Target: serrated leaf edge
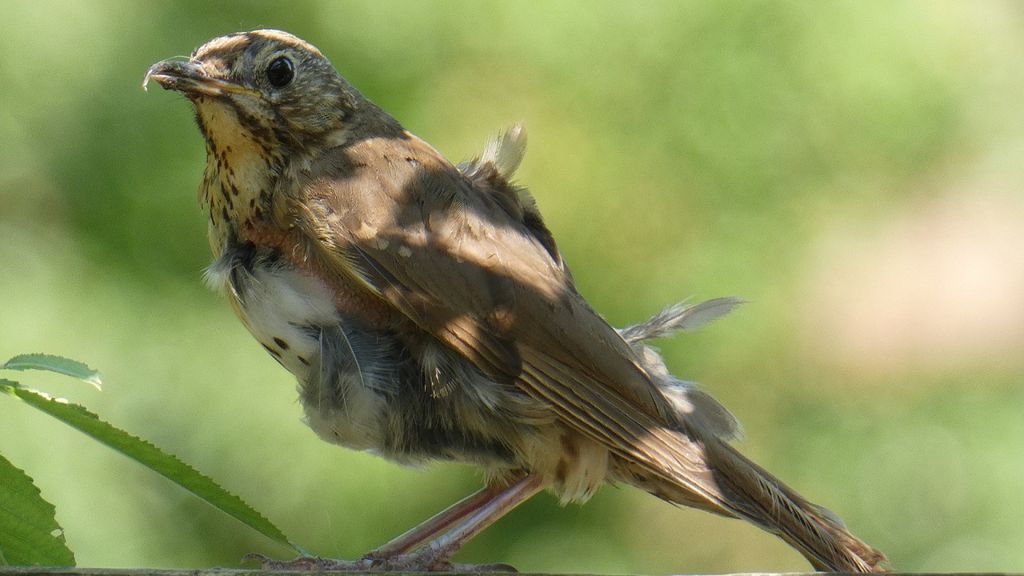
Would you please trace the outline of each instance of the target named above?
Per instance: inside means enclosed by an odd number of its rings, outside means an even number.
[[[43,392],[26,388],[15,383],[11,390],[13,394],[31,406],[42,411],[154,471],[216,508],[271,539],[302,553],[302,548],[294,544],[270,521],[238,496],[222,487],[212,479],[170,453],[166,452],[150,442],[133,435],[105,421],[81,405],[62,398],[55,398]],[[125,441],[156,453],[156,457],[162,457],[179,467],[187,474],[192,474],[192,478],[176,478],[171,471],[161,469],[158,462],[147,462],[147,455],[126,451],[112,438],[105,438],[71,420],[49,411],[45,406],[50,402],[75,411]],[[220,503],[208,498],[201,493],[204,487],[222,498]],[[258,521],[253,523],[246,516],[254,518]],[[237,513],[237,509],[244,510],[245,514]]]
[[[24,371],[25,370],[37,370],[53,372],[81,380],[93,386],[98,390],[102,390],[102,379],[99,371],[91,368],[83,362],[62,356],[42,353],[18,354],[5,362],[0,367],[4,369]],[[65,367],[59,364],[69,364],[72,368]]]

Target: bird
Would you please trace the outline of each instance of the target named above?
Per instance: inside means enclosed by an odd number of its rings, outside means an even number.
[[[223,294],[251,334],[295,379],[306,423],[322,440],[403,463],[453,461],[474,464],[485,472],[483,488],[355,561],[304,557],[285,564],[260,556],[265,566],[387,570],[446,570],[460,547],[520,503],[545,490],[563,503],[584,502],[603,484],[632,485],[670,503],[745,520],[777,536],[799,551],[817,571],[884,572],[888,564],[883,554],[852,534],[835,514],[809,501],[739,452],[732,443],[741,430],[735,418],[709,394],[672,375],[649,340],[700,327],[734,309],[742,300],[730,297],[670,306],[648,320],[621,330],[610,325],[578,291],[571,272],[529,191],[513,179],[525,152],[526,131],[518,124],[494,137],[476,158],[456,165],[351,86],[317,47],[283,30],[259,29],[215,37],[186,57],[159,61],[147,70],[143,85],[153,82],[190,100],[206,149],[205,172],[199,189],[213,261],[205,273],[206,283]]]

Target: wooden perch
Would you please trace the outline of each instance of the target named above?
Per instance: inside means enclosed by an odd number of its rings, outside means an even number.
[[[187,570],[165,569],[123,569],[77,568],[27,567],[0,566],[0,576],[289,576],[323,574],[343,574],[347,576],[381,576],[381,572],[353,572],[277,571],[273,570],[216,568]],[[722,574],[713,576],[821,576],[821,573],[739,573],[737,574]],[[966,572],[962,573],[944,573],[940,576],[1024,576],[1024,573],[1001,573],[983,572],[975,573]],[[910,573],[892,572],[890,576],[934,576],[927,573]],[[520,573],[520,576],[560,576],[562,575]],[[430,576],[451,576],[455,573],[433,572]],[[406,573],[392,572],[388,576],[406,576]],[[407,573],[422,576],[424,573]],[[463,571],[459,576],[467,576]],[[589,576],[574,574],[573,576]]]

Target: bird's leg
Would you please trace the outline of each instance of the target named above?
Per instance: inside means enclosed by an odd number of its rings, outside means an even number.
[[[386,570],[422,571],[449,569],[474,571],[483,568],[505,571],[513,571],[509,566],[480,567],[476,566],[466,567],[448,564],[448,559],[467,542],[517,506],[544,488],[542,476],[530,474],[503,488],[488,487],[466,498],[366,556],[377,567],[382,567]],[[426,540],[435,536],[435,539],[425,544]],[[421,550],[411,551],[422,545]]]
[[[452,505],[446,509],[357,560],[343,560],[304,555],[289,561],[278,561],[259,554],[247,554],[242,561],[258,561],[264,570],[328,571],[369,571],[374,566],[378,569],[387,570],[388,559],[402,556],[452,527],[457,522],[495,498],[505,488],[496,486],[487,486]]]
[[[242,561],[259,561],[264,570],[336,571],[362,572],[419,571],[445,570],[457,572],[516,571],[511,566],[499,564],[493,565],[474,565],[452,564],[448,561],[463,545],[514,508],[543,489],[544,483],[541,475],[524,475],[507,487],[488,486],[454,504],[431,518],[357,560],[344,560],[306,556],[287,561],[276,561],[258,554],[248,554]]]
[[[382,559],[401,554],[405,554],[451,528],[456,523],[494,499],[504,489],[496,486],[487,486],[466,497],[418,525],[369,553],[367,557],[378,559]]]
[[[466,543],[516,507],[541,491],[544,486],[543,479],[538,475],[528,475],[496,494],[494,498],[470,514],[462,521],[428,544],[419,554],[431,558],[436,562],[445,562]]]

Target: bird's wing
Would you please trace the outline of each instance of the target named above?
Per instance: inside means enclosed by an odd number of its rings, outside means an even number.
[[[568,268],[561,255],[551,233],[545,224],[534,199],[527,189],[516,185],[512,178],[525,153],[526,133],[521,125],[515,124],[489,141],[481,155],[469,161],[461,163],[456,167],[476,190],[490,197],[515,220],[521,222],[531,236],[539,241],[554,261],[568,273]]]
[[[346,268],[381,298],[493,377],[516,383],[530,394],[547,402],[565,423],[607,445],[614,452],[660,475],[683,476],[707,472],[698,453],[685,454],[678,443],[678,433],[671,430],[674,412],[644,370],[633,348],[577,294],[567,273],[525,227],[485,194],[478,194],[456,170],[426,144],[411,136],[408,140],[380,140],[351,146],[329,161],[342,168],[310,185],[306,207],[312,213],[299,224],[306,234],[316,238],[333,266]],[[695,484],[697,494],[705,491]]]

